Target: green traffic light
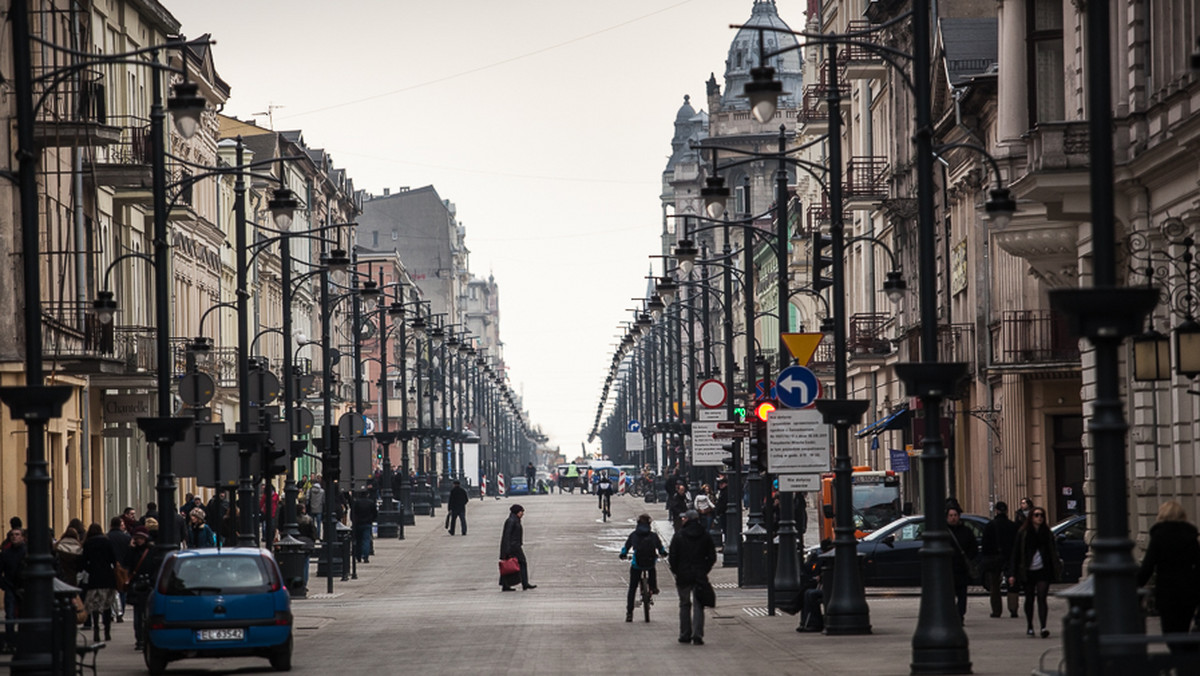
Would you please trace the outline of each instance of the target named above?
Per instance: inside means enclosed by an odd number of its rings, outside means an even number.
[[[744,422],[747,414],[747,411],[745,407],[735,407],[733,413],[738,422]]]

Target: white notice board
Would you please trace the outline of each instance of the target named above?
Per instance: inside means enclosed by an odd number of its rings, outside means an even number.
[[[777,474],[802,473],[818,473],[830,471],[831,463],[831,444],[832,436],[830,426],[824,423],[821,414],[813,409],[778,409],[770,413],[767,421],[768,471]]]

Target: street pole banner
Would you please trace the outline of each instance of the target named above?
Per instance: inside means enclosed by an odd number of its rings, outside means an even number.
[[[779,486],[779,490],[786,492],[814,492],[820,490],[821,475],[816,473],[811,473],[807,474],[778,474]]]
[[[715,438],[719,428],[719,422],[715,421],[698,422],[692,422],[692,465],[701,466],[724,467],[722,460],[730,455],[721,448],[723,444],[728,443],[726,439]]]
[[[824,423],[821,414],[814,409],[779,409],[772,412],[767,421],[767,460],[769,472],[779,474],[797,474],[829,472],[831,467],[831,427]]]
[[[644,451],[643,437],[640,431],[638,432],[626,432],[626,451]]]

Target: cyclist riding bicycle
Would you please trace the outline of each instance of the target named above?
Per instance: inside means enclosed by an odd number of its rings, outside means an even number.
[[[600,477],[596,485],[596,490],[598,497],[598,508],[605,512],[606,514],[610,513],[609,509],[610,499],[614,492],[612,483],[610,478],[606,474]]]
[[[627,602],[626,622],[632,622],[635,597],[643,571],[648,573],[651,594],[658,594],[656,567],[657,557],[667,557],[667,552],[658,536],[651,527],[652,518],[647,513],[638,516],[636,529],[629,535],[619,555],[620,559],[625,560],[628,554],[632,552]]]

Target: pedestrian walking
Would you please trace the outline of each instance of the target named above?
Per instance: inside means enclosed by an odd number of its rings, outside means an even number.
[[[308,512],[313,518],[316,530],[317,539],[320,539],[323,525],[322,519],[325,506],[325,492],[322,486],[322,477],[318,475],[313,478],[312,485],[308,493]]]
[[[145,639],[143,610],[153,583],[153,576],[158,567],[154,564],[155,557],[151,555],[152,547],[148,530],[143,526],[136,526],[131,536],[131,544],[122,561],[123,565],[129,572],[129,582],[127,586],[126,599],[132,610],[136,650],[142,650]]]
[[[1149,530],[1150,540],[1137,577],[1138,585],[1143,587],[1151,577],[1155,577],[1154,596],[1163,634],[1188,633],[1200,599],[1200,531],[1188,521],[1185,511],[1178,501],[1168,500],[1160,506],[1156,522]],[[1171,653],[1194,652],[1200,648],[1197,644],[1167,641]]]
[[[686,491],[686,485],[682,480],[674,484],[674,489],[668,498],[666,506],[669,515],[672,521],[673,527],[677,533],[682,526],[682,520],[684,513],[691,509],[691,497]]]
[[[53,553],[55,560],[56,577],[67,584],[74,586],[79,585],[78,574],[82,567],[83,549],[79,534],[74,528],[68,527],[59,540],[54,544]]]
[[[353,522],[353,535],[356,548],[355,555],[355,560],[364,563],[368,563],[373,543],[373,524],[378,515],[377,505],[369,489],[363,489],[355,492],[352,496],[351,515]]]
[[[694,501],[694,507],[700,516],[701,521],[706,531],[711,529],[715,511],[715,501],[711,487],[707,484],[703,484]]]
[[[1014,518],[1015,525],[1019,528],[1023,525],[1028,518],[1033,507],[1033,504],[1030,498],[1025,497],[1020,500],[1018,510]]]
[[[469,501],[469,496],[467,492],[461,485],[460,481],[454,480],[449,494],[447,503],[449,524],[448,529],[451,536],[455,535],[455,529],[456,521],[461,522],[461,531],[464,536],[467,534],[467,523],[465,517],[466,508]]]
[[[955,550],[952,560],[953,581],[957,607],[960,619],[964,624],[967,602],[967,588],[971,577],[969,573],[970,564],[978,554],[978,546],[974,534],[961,520],[961,510],[956,506],[949,506],[946,511],[947,528],[950,534]]]
[[[0,553],[0,588],[4,595],[4,617],[5,621],[4,644],[0,648],[0,652],[13,652],[16,648],[16,625],[11,622],[20,616],[19,592],[23,589],[27,550],[23,529],[15,527],[8,532],[3,549]],[[18,522],[17,517],[12,518]]]
[[[100,642],[100,622],[102,617],[104,626],[104,641],[111,641],[111,625],[113,621],[113,605],[116,594],[116,560],[114,548],[100,525],[94,523],[89,526],[83,548],[82,569],[87,575],[87,582],[82,586],[85,590],[85,608],[91,616],[94,642]]]
[[[1039,507],[1030,507],[1029,516],[1018,531],[1014,547],[1011,568],[1012,574],[1009,579],[1010,584],[1019,583],[1025,592],[1024,612],[1027,620],[1027,636],[1034,637],[1033,622],[1033,607],[1036,599],[1041,638],[1047,638],[1051,632],[1046,628],[1048,612],[1047,596],[1050,583],[1061,578],[1062,562],[1058,555],[1054,538],[1046,522],[1046,511]]]
[[[1008,566],[1012,559],[1012,551],[1018,527],[1008,516],[1008,505],[1003,501],[999,501],[994,506],[995,516],[983,529],[981,551],[984,582],[990,593],[991,617],[998,618],[1002,616],[1002,585],[1007,587],[1007,603],[1010,616],[1014,618],[1018,617],[1018,592],[1015,585],[1006,585],[1009,575]]]
[[[532,490],[535,484],[536,480],[537,471],[533,463],[534,462],[529,462],[525,468],[525,474],[530,490]]]
[[[187,533],[186,544],[189,549],[209,548],[216,547],[216,534],[206,522],[206,515],[203,509],[194,507],[189,514],[189,522]]]
[[[523,530],[522,521],[525,509],[519,504],[513,504],[510,508],[510,515],[504,524],[500,546],[500,559],[504,560],[512,558],[517,558],[519,565],[519,573],[500,577],[500,583],[503,591],[515,591],[514,585],[519,582],[524,590],[536,589],[537,585],[530,584],[528,578],[528,563],[523,548]]]
[[[628,537],[619,555],[620,560],[624,560],[631,554],[631,564],[627,597],[625,622],[632,622],[635,599],[643,571],[648,571],[650,594],[658,594],[656,563],[659,556],[667,557],[667,552],[663,546],[660,539],[651,526],[652,520],[649,514],[643,514],[638,517],[635,529]]]
[[[704,645],[704,607],[701,600],[702,590],[711,589],[708,575],[716,561],[716,551],[712,540],[705,531],[695,510],[686,510],[681,518],[681,527],[673,536],[668,557],[669,567],[674,576],[679,599],[680,628],[678,642]]]

